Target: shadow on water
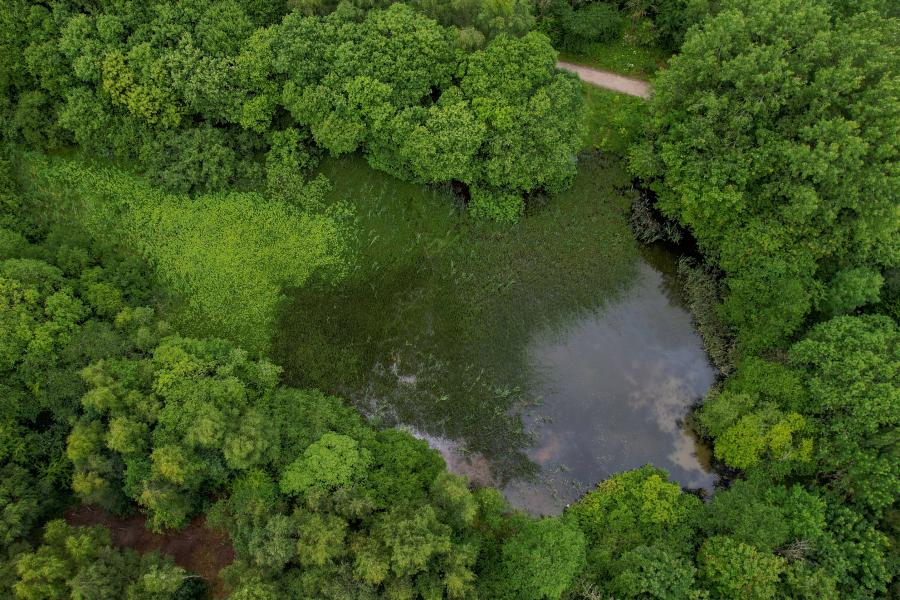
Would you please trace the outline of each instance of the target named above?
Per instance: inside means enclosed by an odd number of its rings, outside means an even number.
[[[324,162],[322,171],[335,183],[329,201],[347,203],[353,215],[351,272],[338,283],[316,282],[291,292],[283,308],[274,348],[289,384],[323,389],[346,397],[381,424],[405,426],[441,451],[451,469],[479,482],[503,485],[514,504],[535,512],[555,512],[589,486],[615,472],[649,462],[668,469],[683,485],[706,486],[708,481],[679,425],[689,406],[712,382],[712,374],[673,285],[674,261],[661,250],[640,253],[628,227],[628,180],[618,163],[594,156],[583,162],[572,188],[511,229],[472,224],[457,210],[450,191],[404,183],[368,167],[359,156]]]

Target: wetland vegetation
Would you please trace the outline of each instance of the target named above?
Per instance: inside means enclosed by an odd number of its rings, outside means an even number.
[[[169,1],[10,0],[0,6],[0,594],[26,600],[350,599],[671,600],[875,599],[898,596],[900,368],[898,13],[883,0],[628,0],[197,0]],[[652,80],[649,100],[594,89],[555,67],[561,49],[569,57]]]

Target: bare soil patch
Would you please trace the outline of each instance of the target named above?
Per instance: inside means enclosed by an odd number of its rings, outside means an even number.
[[[128,517],[117,517],[97,507],[84,505],[73,508],[66,512],[64,520],[71,525],[84,526],[103,525],[110,530],[112,542],[118,548],[130,548],[142,553],[150,552],[155,550],[172,556],[176,564],[189,571],[201,575],[208,583],[212,597],[221,598],[225,596],[224,587],[218,572],[234,560],[234,552],[227,533],[206,527],[205,518],[199,517],[190,522],[184,529],[160,534],[154,533],[146,529],[144,515],[138,514]]]

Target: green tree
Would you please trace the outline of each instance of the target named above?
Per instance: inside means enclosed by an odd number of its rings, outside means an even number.
[[[581,88],[577,77],[555,70],[556,53],[545,36],[532,32],[521,38],[498,37],[483,50],[470,54],[461,66],[459,86],[477,118],[487,125],[487,142],[480,152],[481,172],[473,182],[514,194],[537,189],[558,192],[567,186],[575,172],[574,156],[581,140]]]
[[[571,519],[564,517],[525,520],[512,537],[502,545],[503,588],[506,596],[528,600],[558,599],[573,582],[585,566],[585,537]]]
[[[777,585],[785,563],[783,558],[771,554],[760,552],[750,546],[727,537],[713,537],[706,540],[700,550],[697,557],[700,579],[708,587],[712,598],[724,600],[763,600],[775,598],[777,593]]]
[[[685,600],[695,597],[694,580],[696,570],[690,560],[673,554],[660,544],[650,546],[640,546],[623,554],[613,567],[616,575],[609,585],[610,593],[617,598],[632,598],[666,600]]]
[[[849,310],[876,297],[877,272],[897,264],[896,168],[899,121],[894,112],[897,96],[897,54],[879,50],[896,44],[899,22],[866,12],[844,20],[832,20],[827,4],[813,0],[731,0],[687,37],[681,52],[655,82],[648,143],[633,150],[632,165],[637,173],[654,183],[661,209],[690,228],[704,251],[724,269],[729,292],[722,310],[737,327],[741,347],[751,352],[785,343],[812,310]],[[848,296],[847,283],[865,273],[865,287]]]
[[[283,492],[292,495],[328,493],[339,487],[347,486],[364,475],[371,461],[369,452],[364,448],[360,449],[357,441],[347,436],[333,433],[326,433],[318,440],[309,446],[297,460],[292,463],[283,471],[280,484]]]
[[[693,535],[693,520],[700,506],[699,500],[694,496],[684,494],[678,485],[668,482],[668,473],[647,465],[638,469],[618,474],[598,484],[597,488],[580,499],[570,510],[584,533],[589,544],[617,556],[626,550],[643,545],[650,545],[661,539],[666,539],[676,553],[681,551]]]
[[[276,423],[272,421],[266,409],[273,400],[280,370],[270,363],[249,361],[247,354],[221,341],[168,337],[152,350],[152,355],[123,360],[102,361],[84,370],[83,377],[91,388],[81,399],[87,415],[73,428],[68,440],[68,455],[76,469],[72,487],[84,499],[118,509],[123,492],[148,509],[152,528],[180,527],[195,510],[205,491],[225,486],[235,472],[269,464],[281,451]]]
[[[826,531],[826,504],[822,499],[798,485],[787,487],[771,485],[764,481],[751,480],[734,482],[729,489],[717,494],[704,508],[702,517],[699,521],[701,530],[710,535],[725,535],[735,541],[747,544],[765,552],[780,551],[791,554],[795,560],[801,559],[819,544]]]
[[[896,384],[900,358],[900,333],[895,322],[886,316],[864,316],[860,317],[837,317],[814,327],[804,339],[789,350],[789,362],[803,374],[808,391],[801,409],[815,420],[816,436],[816,456],[819,472],[829,475],[828,487],[852,505],[879,513],[900,495],[900,461],[898,457],[897,428],[900,423],[900,393]]]
[[[13,587],[14,597],[26,600],[41,600],[45,598],[115,600],[123,598],[164,600],[185,597],[184,592],[191,588],[186,572],[173,564],[170,558],[154,553],[143,556],[132,550],[118,550],[111,546],[109,532],[101,527],[82,528],[69,526],[62,519],[47,522],[42,544],[33,552],[21,555],[16,562],[18,578]]]

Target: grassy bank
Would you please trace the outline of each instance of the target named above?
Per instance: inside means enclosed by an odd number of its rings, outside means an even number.
[[[659,49],[634,46],[623,40],[618,40],[611,42],[595,43],[589,44],[577,52],[560,52],[560,59],[645,80],[649,80],[657,70],[665,65],[669,54]]]

